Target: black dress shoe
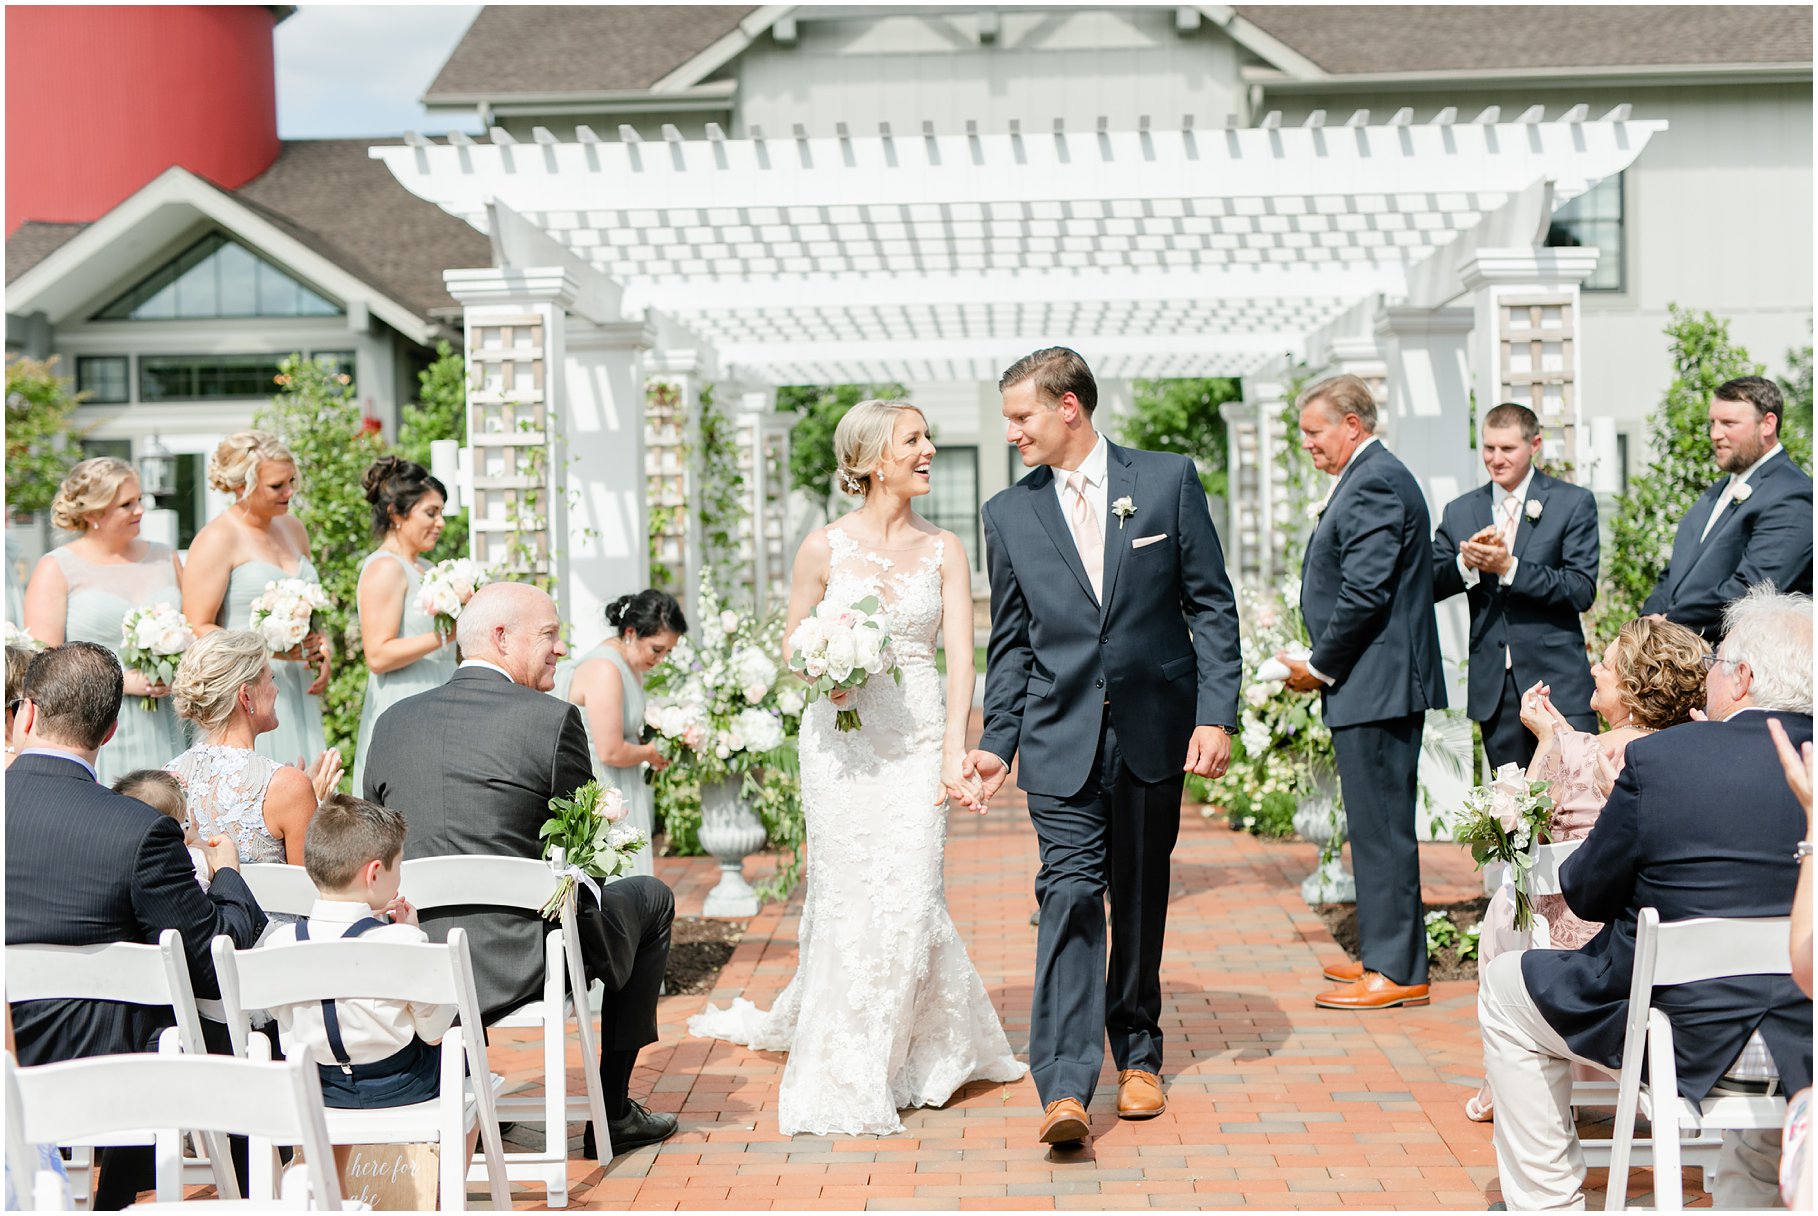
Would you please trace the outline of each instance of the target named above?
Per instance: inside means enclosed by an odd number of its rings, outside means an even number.
[[[635,1100],[627,1100],[627,1113],[622,1117],[609,1119],[608,1126],[615,1155],[623,1154],[644,1146],[664,1141],[676,1132],[679,1123],[674,1115],[650,1111]],[[583,1144],[583,1158],[597,1161],[598,1155],[593,1126],[590,1122],[585,1129]]]

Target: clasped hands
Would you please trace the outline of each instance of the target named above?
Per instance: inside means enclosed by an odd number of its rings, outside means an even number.
[[[1507,574],[1513,556],[1505,546],[1500,531],[1494,526],[1487,526],[1460,544],[1459,555],[1465,567],[1501,576]]]
[[[987,812],[991,798],[1001,789],[1009,774],[1009,764],[995,753],[975,748],[960,759],[957,773],[953,773],[951,763],[943,766],[944,799],[956,800],[969,810],[981,815]],[[1190,737],[1183,771],[1207,778],[1221,778],[1229,766],[1231,739],[1222,727],[1211,725],[1197,725]]]

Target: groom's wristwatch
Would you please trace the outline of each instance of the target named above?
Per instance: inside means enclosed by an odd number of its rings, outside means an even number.
[[[1236,725],[1228,724],[1215,724],[1229,736],[1235,736],[1240,733],[1239,729]]]

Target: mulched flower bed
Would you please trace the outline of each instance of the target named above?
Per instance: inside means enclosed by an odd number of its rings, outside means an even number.
[[[1356,922],[1356,909],[1354,904],[1327,904],[1315,906],[1314,910],[1321,916],[1336,941],[1353,960],[1359,957],[1359,939]],[[1477,976],[1476,958],[1459,959],[1455,947],[1447,946],[1429,956],[1429,977],[1430,981],[1453,980],[1475,980]],[[1461,933],[1479,923],[1489,903],[1488,898],[1481,898],[1451,903],[1425,905],[1425,912],[1444,911]]]
[[[666,995],[698,995],[711,991],[718,975],[746,931],[742,923],[678,917],[672,924],[670,953],[665,974]]]

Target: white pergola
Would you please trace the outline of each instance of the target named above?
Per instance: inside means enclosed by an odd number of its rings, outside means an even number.
[[[892,380],[993,382],[1007,362],[1044,344],[1078,348],[1102,378],[1242,375],[1257,420],[1272,413],[1288,365],[1359,372],[1381,387],[1395,445],[1438,501],[1472,483],[1466,401],[1525,400],[1542,414],[1557,456],[1581,459],[1575,386],[1578,285],[1595,265],[1595,251],[1540,247],[1553,209],[1629,165],[1665,123],[1631,120],[1625,105],[1593,121],[1581,105],[1549,120],[1539,106],[1506,120],[1494,107],[1465,122],[1451,108],[1417,126],[1406,109],[1379,121],[1367,112],[1285,128],[1273,113],[1253,127],[1142,123],[1139,129],[977,131],[890,130],[811,137],[801,130],[684,140],[672,126],[653,139],[625,126],[610,143],[585,126],[520,142],[496,127],[488,144],[460,137],[372,149],[406,187],[491,235],[495,266],[449,271],[449,288],[466,308],[479,546],[527,524],[513,504],[545,476],[547,538],[529,546],[552,563],[583,642],[601,601],[644,581],[648,501],[642,383],[651,375],[678,385],[686,416],[704,381],[758,395],[771,385]],[[1228,540],[1240,569],[1267,576],[1273,520],[1265,475],[1238,505]],[[516,458],[534,446],[552,459],[529,472]],[[1266,470],[1267,426],[1248,447]],[[514,461],[487,463],[489,445]]]

